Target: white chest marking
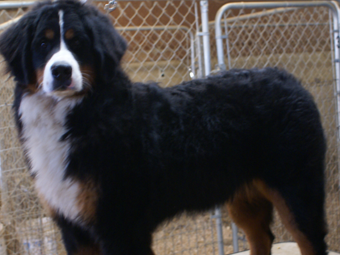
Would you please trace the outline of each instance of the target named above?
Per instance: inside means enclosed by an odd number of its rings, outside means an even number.
[[[38,93],[37,94],[24,96],[19,109],[23,126],[22,138],[24,139],[24,145],[31,163],[32,172],[36,174],[36,180],[35,185],[40,195],[43,196],[51,207],[57,210],[70,220],[76,220],[79,216],[79,208],[77,208],[77,197],[79,193],[79,184],[75,181],[69,178],[64,179],[65,169],[68,163],[67,158],[70,147],[69,141],[60,141],[61,136],[67,131],[64,126],[66,116],[70,110],[78,103],[77,99],[67,99],[57,102],[54,98]]]

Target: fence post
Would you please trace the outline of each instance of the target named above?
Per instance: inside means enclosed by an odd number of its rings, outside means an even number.
[[[337,8],[337,12],[333,14],[333,29],[334,51],[335,79],[336,87],[336,98],[337,96],[336,104],[337,118],[336,122],[337,126],[337,132],[338,152],[338,156],[339,158],[340,152],[339,144],[340,138],[340,9],[339,4],[340,6],[340,1],[338,0],[334,4]],[[338,168],[339,170],[340,168],[340,162],[338,158]],[[340,171],[338,178],[340,182]]]
[[[200,1],[201,10],[202,28],[202,33],[199,34],[203,36],[203,48],[204,58],[205,76],[208,76],[210,74],[211,70],[210,46],[209,29],[208,8],[208,1]],[[214,217],[216,221],[218,244],[219,255],[224,255],[223,233],[222,228],[221,209],[218,207],[216,207]]]
[[[232,223],[232,237],[233,247],[233,251],[234,253],[239,252],[238,237],[238,229],[237,225],[233,222]]]
[[[218,247],[219,255],[224,255],[224,247],[223,238],[222,221],[222,216],[221,209],[220,207],[216,207],[214,217],[216,221],[217,234],[218,242]]]
[[[205,76],[207,76],[209,75],[211,71],[210,52],[210,47],[209,28],[208,9],[208,1],[200,1],[201,11],[202,28],[202,32],[201,34],[203,37],[203,44],[204,62],[205,72]]]
[[[209,75],[211,71],[210,45],[209,30],[208,8],[208,1],[200,1],[201,10],[202,26],[202,31],[201,35],[203,36],[203,48],[204,58],[205,76]],[[219,255],[224,255],[223,233],[222,228],[221,209],[218,207],[216,207],[214,217],[216,221],[218,244]]]

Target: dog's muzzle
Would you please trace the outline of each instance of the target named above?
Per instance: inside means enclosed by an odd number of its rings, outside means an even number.
[[[70,51],[66,49],[62,49],[54,54],[47,63],[44,69],[43,84],[43,91],[49,94],[51,93],[60,97],[71,96],[75,93],[82,91],[83,88],[82,83],[83,85],[82,75],[79,64]]]

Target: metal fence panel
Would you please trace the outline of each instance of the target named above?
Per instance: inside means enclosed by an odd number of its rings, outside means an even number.
[[[339,239],[340,231],[339,156],[339,145],[338,126],[337,121],[338,117],[337,86],[338,78],[336,72],[338,57],[337,44],[334,48],[334,40],[337,36],[337,21],[338,10],[334,3],[321,1],[311,2],[306,1],[298,3],[276,2],[240,4],[230,4],[224,8],[225,12],[216,14],[221,18],[217,18],[215,22],[211,22],[211,31],[214,32],[215,24],[221,24],[221,32],[216,28],[217,45],[210,50],[216,54],[212,58],[217,69],[245,68],[274,66],[286,69],[299,78],[303,84],[314,96],[321,113],[322,121],[326,132],[328,148],[326,163],[326,212],[329,229],[327,240],[330,249],[340,251]],[[286,241],[292,239],[280,222],[276,214],[274,229],[276,237],[275,242]],[[217,64],[217,57],[221,58]]]

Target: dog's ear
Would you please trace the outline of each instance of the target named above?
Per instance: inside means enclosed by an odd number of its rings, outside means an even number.
[[[96,62],[101,64],[96,68],[100,68],[101,77],[104,81],[109,82],[111,81],[115,74],[115,70],[119,68],[121,60],[127,48],[127,43],[123,38],[114,28],[109,18],[93,8],[91,15],[86,15],[85,17],[88,29],[89,29],[92,36],[92,40],[96,59]]]
[[[32,15],[24,15],[20,20],[10,27],[0,35],[0,52],[4,57],[7,63],[7,71],[9,72],[14,76],[16,81],[22,84],[28,84],[32,82],[35,78],[32,62],[32,58],[30,46],[31,44],[33,31],[32,30]]]

